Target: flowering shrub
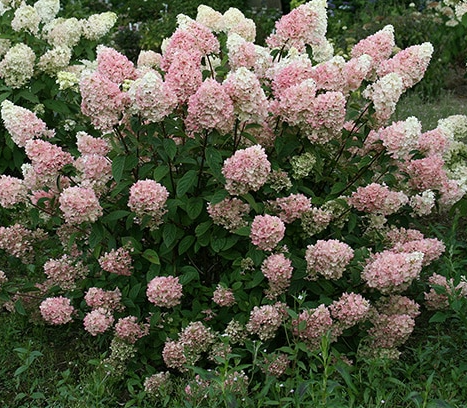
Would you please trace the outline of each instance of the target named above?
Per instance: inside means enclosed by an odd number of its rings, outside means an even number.
[[[72,147],[34,114],[6,99],[2,104],[2,118],[16,145],[26,151],[22,178],[2,176],[2,206],[11,216],[11,225],[0,227],[0,247],[12,262],[33,263],[40,274],[31,285],[19,291],[13,268],[5,269],[1,294],[8,308],[40,310],[45,323],[57,325],[77,320],[91,336],[113,336],[111,352],[124,348],[129,359],[137,352],[144,354],[147,389],[154,393],[169,369],[184,376],[191,366],[210,367],[228,359],[232,353],[249,362],[248,344],[259,339],[264,349],[281,357],[270,371],[283,375],[289,368],[287,357],[306,360],[303,350],[317,350],[323,337],[339,343],[342,352],[394,356],[413,330],[419,307],[410,297],[420,295],[414,282],[425,282],[424,268],[442,255],[444,243],[412,228],[412,222],[429,213],[448,211],[467,191],[466,167],[459,152],[466,151],[467,116],[455,116],[441,121],[436,129],[423,133],[416,117],[392,124],[388,123],[400,95],[422,78],[433,48],[427,43],[394,53],[393,27],[387,27],[356,45],[349,60],[334,56],[331,44],[326,38],[326,0],[311,0],[280,20],[264,48],[254,44],[255,25],[235,8],[222,14],[201,6],[196,21],[180,14],[178,27],[162,51],[136,66],[112,48],[98,46],[96,62],[77,69],[85,131],[78,131]],[[232,377],[246,384],[250,374],[239,369],[224,378],[235,389]],[[30,119],[33,126],[18,126],[13,110]],[[426,292],[430,308],[438,301],[431,292]],[[297,354],[291,347],[301,342]],[[60,28],[71,37],[71,29]]]

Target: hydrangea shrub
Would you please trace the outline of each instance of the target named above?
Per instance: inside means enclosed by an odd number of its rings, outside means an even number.
[[[389,120],[402,93],[422,79],[433,49],[428,42],[395,52],[393,28],[389,26],[357,44],[348,59],[335,55],[326,35],[326,0],[311,0],[280,19],[265,48],[254,44],[255,24],[234,8],[222,14],[202,5],[195,20],[180,14],[177,29],[166,41],[161,54],[144,51],[136,65],[112,48],[99,45],[95,62],[72,70],[77,75],[84,131],[76,131],[74,147],[67,146],[36,114],[6,99],[1,106],[2,120],[12,139],[26,154],[21,177],[0,176],[0,204],[12,215],[10,224],[0,227],[0,248],[12,262],[34,265],[33,282],[19,291],[13,266],[1,274],[2,300],[9,309],[39,311],[44,324],[63,325],[73,321],[83,327],[83,336],[107,336],[113,353],[139,354],[147,376],[147,391],[157,394],[160,381],[167,381],[168,372],[189,375],[191,366],[214,368],[233,354],[250,363],[249,344],[256,339],[271,357],[263,373],[282,375],[292,369],[288,362],[308,359],[302,349],[292,355],[292,345],[299,344],[311,352],[319,349],[323,337],[329,338],[344,355],[397,356],[398,348],[411,336],[420,307],[412,297],[423,298],[420,287],[427,280],[431,286],[425,295],[429,309],[446,302],[432,287],[450,283],[437,276],[428,278],[424,272],[446,249],[440,240],[427,237],[413,226],[425,215],[448,211],[467,191],[466,165],[460,159],[466,150],[467,117],[458,115],[440,121],[437,128],[424,133],[416,117],[392,124]],[[233,388],[248,382],[248,373],[240,369],[225,376],[225,385]],[[186,390],[188,396],[207,384],[197,376]],[[74,27],[60,27],[71,42]]]

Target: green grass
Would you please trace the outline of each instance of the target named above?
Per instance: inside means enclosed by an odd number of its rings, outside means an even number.
[[[411,116],[417,117],[422,122],[422,131],[427,131],[436,128],[438,120],[452,115],[456,115],[460,114],[467,115],[467,95],[461,96],[452,91],[444,90],[436,100],[430,100],[426,101],[421,98],[419,94],[415,93],[410,93],[403,96],[399,102],[395,113],[392,119],[395,121],[404,120]]]

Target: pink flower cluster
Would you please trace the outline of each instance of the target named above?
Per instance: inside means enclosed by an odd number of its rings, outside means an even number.
[[[137,216],[141,218],[147,215],[151,217],[152,226],[156,227],[162,223],[162,216],[166,213],[165,204],[169,194],[167,190],[164,186],[153,180],[140,180],[134,183],[130,189],[130,193],[128,205],[131,210],[135,212]]]
[[[160,122],[176,108],[178,101],[177,96],[167,83],[163,81],[161,75],[157,72],[152,70],[147,72],[140,78],[134,81],[131,85],[128,94],[131,100],[131,112],[139,114],[150,122]]]
[[[133,316],[127,316],[119,319],[115,325],[115,332],[117,337],[133,345],[139,338],[146,336],[149,332],[149,324],[142,324],[137,322],[137,317]]]
[[[423,254],[422,266],[425,266],[429,264],[433,261],[437,259],[442,255],[445,250],[445,246],[443,242],[435,238],[425,238],[421,239],[416,239],[403,243],[396,243],[392,250],[396,252],[419,252]]]
[[[292,87],[302,85],[304,90],[309,89],[309,91],[301,92],[303,96],[308,95],[314,98],[316,91],[316,85],[310,76],[313,71],[312,63],[309,58],[304,56],[292,59],[285,59],[280,61],[270,69],[269,75],[273,92],[277,99],[282,100],[282,98],[286,104],[287,98],[283,97],[283,92]],[[295,92],[290,92],[290,97],[294,97]],[[294,91],[299,91],[302,87],[297,87]],[[306,101],[304,99],[302,103],[303,105]],[[299,100],[302,98],[293,98]]]
[[[346,110],[346,100],[344,96],[341,92],[326,92],[317,96],[313,102],[313,114],[309,120],[309,124],[312,128],[311,133],[306,134],[308,138],[312,143],[324,144],[328,142],[338,135],[343,128],[345,122]]]
[[[117,249],[118,250],[113,249],[109,252],[107,252],[98,259],[99,264],[103,270],[107,271],[107,272],[125,276],[130,276],[132,272],[132,260],[130,252],[125,248],[121,247]]]
[[[297,319],[292,320],[293,332],[299,338],[305,342],[310,349],[319,349],[322,337],[326,335],[332,329],[333,323],[329,309],[323,304],[314,309],[305,310],[299,315]]]
[[[268,117],[269,103],[259,80],[255,74],[244,67],[241,67],[236,70],[229,73],[226,78],[223,84],[225,90],[233,102],[234,112],[240,122],[257,123],[262,124]]]
[[[385,215],[389,215],[395,213],[404,205],[408,203],[408,197],[402,192],[391,191],[387,186],[376,183],[372,183],[364,187],[358,187],[348,200],[348,203],[360,211]]]
[[[407,165],[407,172],[410,177],[409,184],[418,191],[422,191],[430,189],[437,190],[443,189],[443,187],[448,181],[447,175],[443,167],[445,163],[440,154],[434,154],[424,158],[411,160]]]
[[[82,113],[89,117],[95,128],[104,132],[110,132],[114,126],[118,124],[128,103],[128,95],[120,90],[119,84],[113,82],[107,77],[97,71],[82,78],[79,85],[82,98],[81,109]]]
[[[27,194],[27,189],[22,179],[6,175],[0,175],[0,206],[6,208],[10,208],[17,204],[25,201]]]
[[[76,282],[86,277],[88,273],[88,269],[79,261],[75,261],[67,255],[63,255],[60,259],[49,259],[44,265],[44,272],[48,279],[46,283],[49,288],[56,285],[65,290],[74,289],[76,286]]]
[[[317,279],[319,274],[327,279],[340,279],[347,266],[354,257],[354,252],[350,246],[337,240],[318,240],[315,245],[309,245],[306,251],[305,258],[307,262],[308,279],[313,280]]]
[[[187,359],[184,352],[184,346],[179,342],[170,340],[165,342],[162,352],[162,355],[165,365],[169,368],[177,369],[183,371],[183,366],[187,363]]]
[[[284,47],[286,49],[295,48],[300,52],[305,52],[305,45],[319,45],[324,41],[327,27],[326,1],[312,0],[294,9],[288,14],[282,17],[275,25],[275,32],[269,36],[266,40],[267,45],[272,48],[280,48]]]
[[[387,25],[381,30],[359,41],[352,49],[351,53],[352,59],[366,54],[372,58],[372,68],[374,69],[391,56],[395,45],[394,34],[394,29],[392,25]]]
[[[5,127],[15,144],[20,147],[25,147],[27,141],[35,138],[42,137],[48,138],[53,136],[54,132],[47,129],[46,123],[37,117],[36,114],[22,107],[18,106],[7,100],[4,100],[1,105],[1,114],[3,121]]]
[[[117,287],[115,290],[111,291],[96,287],[90,287],[87,291],[84,297],[86,304],[93,309],[97,309],[102,308],[110,311],[115,310],[122,310],[123,306],[121,303],[121,292]]]
[[[223,286],[220,284],[218,284],[213,294],[213,301],[217,304],[222,307],[228,307],[233,306],[236,302],[234,294],[232,290]]]
[[[370,310],[370,302],[364,298],[360,294],[350,293],[344,293],[338,300],[333,302],[329,307],[329,309],[333,318],[337,319],[344,329],[351,327],[367,318]]]
[[[272,202],[273,208],[278,211],[278,215],[284,223],[290,223],[300,218],[305,213],[312,210],[311,200],[303,194],[291,194],[290,196],[278,198]]]
[[[411,316],[409,317],[416,318],[420,313],[420,305],[411,299],[406,296],[398,295],[393,294],[388,297],[384,297],[379,300],[377,304],[377,310],[385,312],[383,313],[389,315],[404,314]]]
[[[95,154],[85,154],[75,160],[75,167],[79,174],[79,181],[80,187],[89,187],[98,192],[102,190],[107,182],[112,179],[112,169],[110,160],[103,156]]]
[[[104,308],[97,308],[88,313],[84,318],[83,322],[85,330],[89,332],[92,336],[96,336],[108,330],[112,325],[114,321],[114,317],[108,309]]]
[[[283,375],[290,366],[290,361],[288,355],[281,353],[273,354],[265,358],[265,367],[264,372],[277,378]]]
[[[267,250],[271,251],[283,238],[285,234],[285,225],[279,217],[269,215],[257,215],[252,222],[250,236],[252,243],[262,250]]]
[[[431,59],[433,51],[432,43],[426,42],[420,45],[415,45],[407,48],[399,52],[392,58],[381,62],[381,65],[378,67],[377,72],[379,76],[384,76],[390,73],[397,73],[402,79],[404,89],[408,89],[420,81],[423,77]]]
[[[250,318],[246,326],[246,328],[250,333],[258,335],[261,340],[265,341],[273,338],[286,317],[287,315],[285,304],[277,302],[279,303],[272,305],[255,306],[250,314]]]
[[[397,252],[386,250],[385,251],[375,254],[368,262],[364,268],[362,274],[362,279],[365,280],[369,287],[377,289],[383,293],[399,292],[407,289],[414,279],[418,278],[422,269],[423,259],[423,253],[419,252]]]
[[[136,70],[132,62],[125,56],[112,48],[101,45],[96,48],[97,72],[107,78],[112,82],[120,85],[126,80],[131,80],[136,79]]]
[[[63,213],[63,216],[66,222],[72,224],[80,224],[84,222],[94,222],[102,215],[103,210],[93,189],[74,186],[73,187],[69,187],[63,190],[59,198],[60,209]]]
[[[408,160],[411,156],[411,152],[417,149],[419,138],[421,135],[421,123],[416,117],[410,117],[404,121],[395,122],[388,126],[378,131],[378,135],[390,156],[396,159],[403,159]]]
[[[233,128],[235,119],[234,114],[234,104],[224,88],[224,86],[213,79],[206,79],[197,90],[189,99],[188,104],[188,114],[185,120],[185,123],[188,134],[190,134],[204,130],[211,130],[215,129],[222,134],[229,133]]]
[[[239,198],[227,198],[216,204],[208,203],[207,210],[214,223],[223,227],[230,231],[234,231],[247,225],[247,221],[243,218],[250,211],[250,207],[247,203],[243,203]]]
[[[25,150],[26,154],[31,161],[34,171],[39,175],[43,176],[56,175],[65,165],[73,163],[73,159],[70,153],[66,152],[59,146],[57,146],[46,141],[35,139],[37,140],[30,140],[26,142]]]
[[[34,249],[33,245],[36,241],[47,238],[46,236],[41,230],[33,231],[26,228],[21,224],[17,223],[8,227],[0,226],[0,248],[10,255],[20,259],[24,263],[28,263],[32,262],[34,255]]]
[[[71,304],[70,299],[61,296],[48,298],[41,302],[40,307],[39,305],[40,312],[43,318],[47,323],[55,325],[59,325],[67,323],[72,320],[72,315],[75,309]]]
[[[168,276],[163,276],[159,277],[156,277],[148,283],[146,293],[149,301],[155,305],[161,307],[173,307],[179,304],[182,296],[182,286],[179,282],[178,277]]]
[[[261,270],[263,274],[269,281],[269,287],[266,293],[268,298],[272,299],[285,292],[288,287],[289,287],[293,269],[291,260],[287,258],[281,253],[277,254],[273,254],[267,257],[262,263]]]
[[[174,368],[182,371],[184,370],[183,366],[186,364],[194,365],[198,360],[203,352],[207,352],[214,342],[215,336],[213,332],[202,323],[198,321],[199,322],[192,322],[180,332],[178,341],[174,341],[170,340],[166,341],[162,354],[165,364],[170,368]]]
[[[208,351],[215,339],[214,333],[200,321],[195,321],[197,322],[192,322],[181,331],[179,335],[179,343],[182,344],[185,350],[185,354],[191,356],[196,355],[196,359],[198,358],[199,354]]]
[[[372,319],[373,327],[368,332],[373,341],[373,347],[387,349],[391,349],[401,345],[406,341],[414,329],[415,323],[414,318],[406,314],[397,314],[389,315],[380,313],[375,315]]]
[[[170,390],[170,386],[171,382],[170,377],[170,372],[160,372],[152,375],[146,378],[144,382],[144,391],[149,394],[153,395],[157,397],[161,397],[162,395],[161,390]]]
[[[225,188],[231,195],[239,195],[246,194],[249,190],[258,191],[266,182],[271,169],[271,165],[265,152],[264,148],[259,145],[255,145],[242,150],[236,151],[234,155],[226,159],[222,168],[222,172],[226,180]]]
[[[76,134],[77,143],[76,143],[78,151],[83,155],[93,155],[106,156],[110,152],[111,148],[108,141],[106,139],[93,137],[85,132],[81,131]]]
[[[168,87],[173,91],[177,98],[177,102],[181,104],[186,102],[196,91],[201,86],[203,79],[200,64],[200,57],[196,50],[188,51],[179,49],[174,55],[174,59],[166,72],[165,81]]]
[[[200,23],[190,19],[187,19],[172,35],[168,40],[165,48],[163,51],[163,59],[161,62],[161,68],[167,71],[170,67],[179,57],[182,52],[188,52],[193,54],[193,59],[200,60],[204,56],[218,52],[220,47],[219,42],[209,28]]]

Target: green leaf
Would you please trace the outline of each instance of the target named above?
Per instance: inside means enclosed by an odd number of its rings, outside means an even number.
[[[165,151],[169,157],[171,161],[173,160],[176,154],[177,150],[177,146],[173,139],[164,139],[163,142],[163,146]]]
[[[163,240],[168,249],[174,242],[176,238],[177,231],[177,227],[173,224],[165,224],[163,230]]]
[[[250,289],[255,287],[257,286],[264,280],[264,276],[262,272],[260,271],[255,271],[252,280],[246,283],[245,287],[246,289]]]
[[[226,238],[222,237],[222,238],[211,236],[211,248],[216,252],[220,252],[224,247],[226,243]]]
[[[346,184],[342,182],[337,182],[339,183],[336,183],[332,186],[331,193],[329,194],[333,195],[338,193],[346,188]]]
[[[5,100],[10,97],[11,93],[12,92],[4,92],[0,94],[0,103],[4,101]]]
[[[55,112],[61,113],[64,114],[69,114],[70,110],[68,106],[65,102],[58,100],[44,100],[43,102],[46,108]]]
[[[181,255],[187,251],[193,244],[196,240],[196,238],[195,237],[191,235],[187,235],[181,240],[178,246],[178,254]]]
[[[142,284],[140,283],[138,283],[131,288],[128,294],[129,299],[133,300],[134,301],[136,300],[140,291]]]
[[[19,315],[26,316],[27,314],[26,310],[25,309],[21,300],[19,299],[15,302],[14,306],[15,310]]]
[[[35,104],[37,104],[39,103],[39,99],[36,95],[32,93],[28,90],[27,89],[23,89],[15,95],[17,99],[22,98],[26,100]],[[44,101],[44,104],[46,107],[53,110],[52,108],[49,108],[49,106],[45,103],[49,101]]]
[[[240,228],[234,231],[233,231],[236,235],[245,236],[249,236],[251,231],[251,228],[249,226],[245,226],[245,227]]]
[[[448,317],[448,315],[444,312],[438,311],[429,319],[429,323],[442,323],[446,321]]]
[[[25,365],[20,366],[18,369],[16,369],[14,373],[14,377],[16,377],[23,373],[24,372],[28,370],[29,366]]]
[[[154,180],[158,181],[159,182],[169,173],[169,169],[168,165],[163,164],[155,168],[153,175]]]
[[[223,181],[224,179],[222,172],[222,167],[223,159],[221,154],[217,148],[211,146],[206,149],[206,162],[209,168],[216,179]]]
[[[144,258],[153,264],[160,265],[160,260],[158,254],[155,250],[150,249],[146,249],[143,253],[142,255],[143,257]]]
[[[126,157],[124,156],[116,156],[112,161],[112,173],[114,180],[118,183],[121,181],[123,173],[125,166],[125,161]]]
[[[115,221],[119,219],[123,218],[129,215],[130,213],[130,211],[122,210],[117,210],[110,213],[104,217],[102,219],[103,222],[108,222]]]
[[[183,274],[181,275],[179,280],[182,285],[186,285],[194,280],[198,280],[199,278],[199,274],[196,268],[195,268],[191,266],[186,266],[181,269],[181,270]]]
[[[190,219],[194,220],[198,217],[202,210],[204,205],[204,200],[199,197],[193,197],[188,200],[188,202],[186,205],[186,211]]]
[[[196,236],[199,237],[203,235],[211,228],[212,224],[213,224],[211,220],[208,220],[198,225],[195,230]]]
[[[183,196],[186,193],[193,187],[194,187],[197,180],[197,172],[194,170],[189,170],[181,177],[177,184],[176,191],[176,195],[179,197]]]

